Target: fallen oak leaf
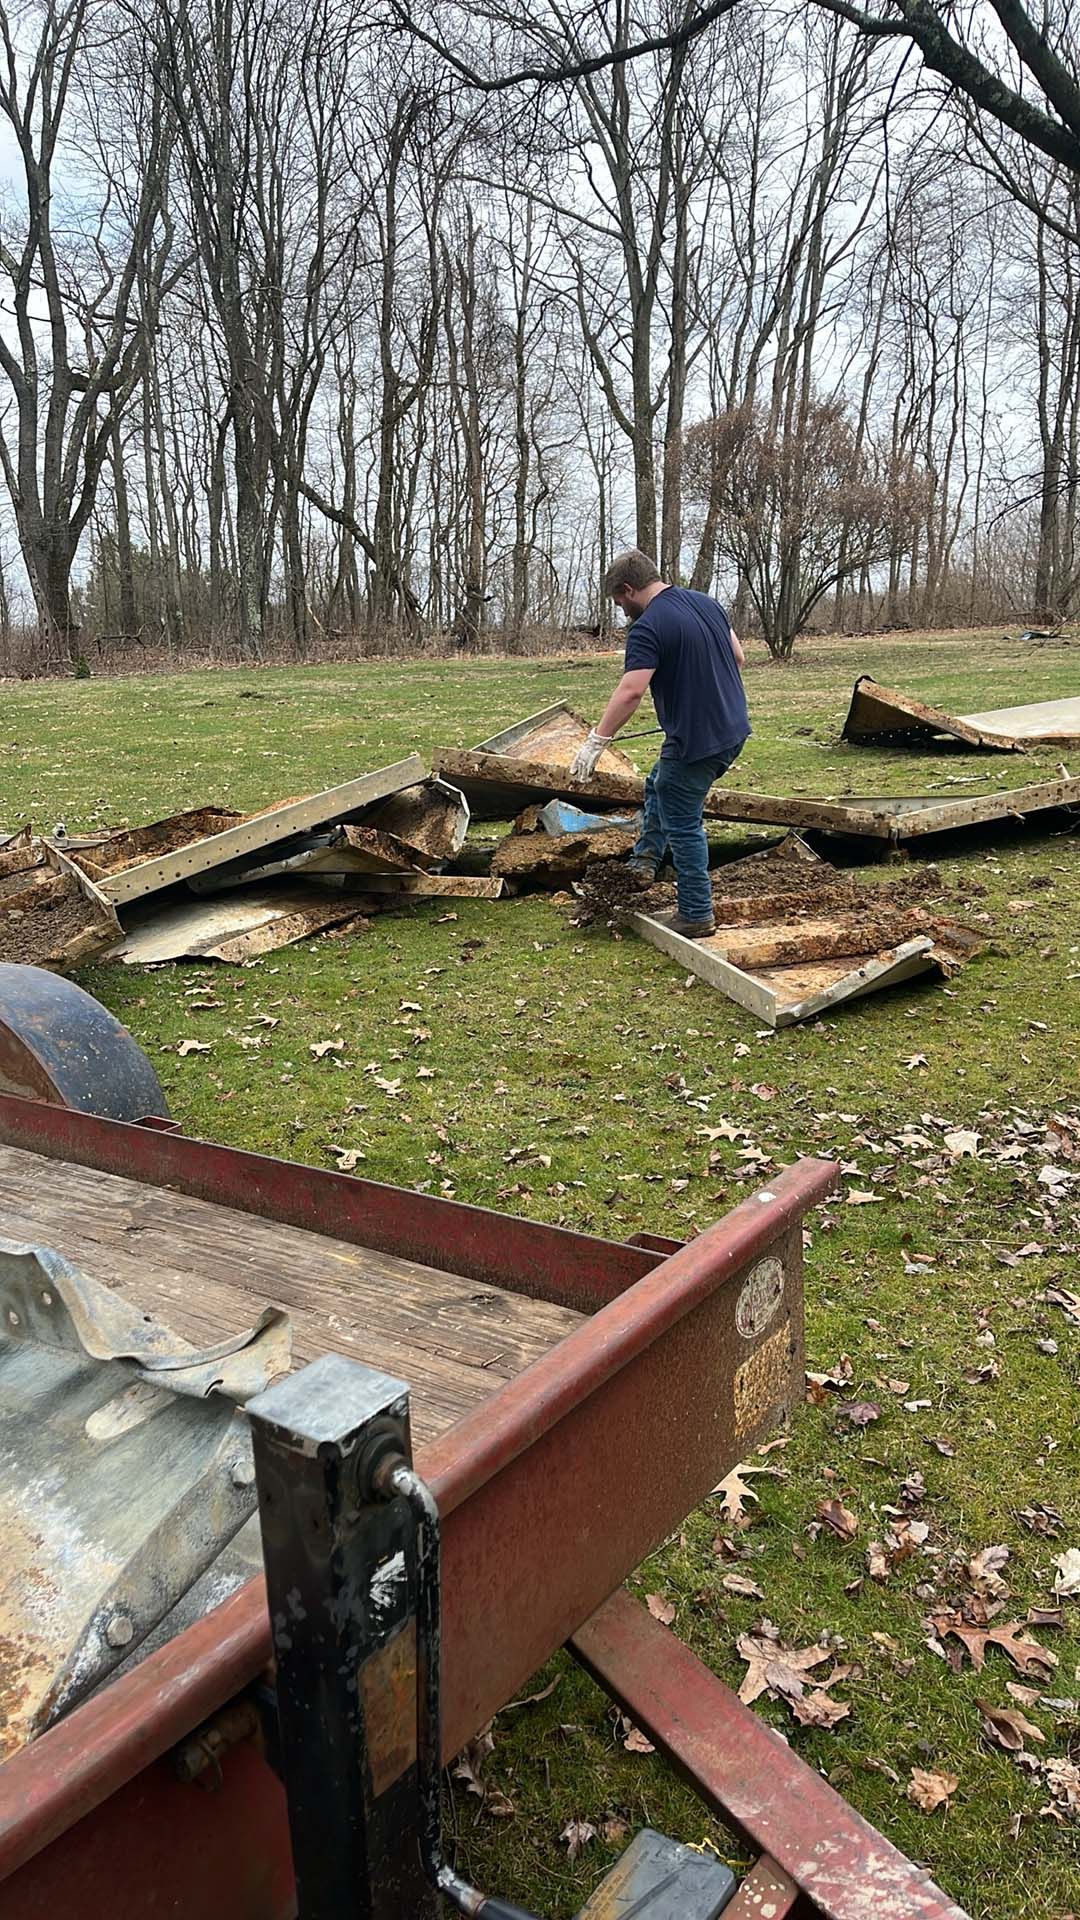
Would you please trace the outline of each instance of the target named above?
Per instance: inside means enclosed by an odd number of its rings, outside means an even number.
[[[750,1597],[764,1600],[765,1596],[761,1588],[750,1577],[731,1571],[722,1578],[721,1584],[726,1592],[743,1597]]]
[[[846,1195],[846,1204],[853,1205],[864,1205],[881,1203],[883,1196],[869,1191],[849,1188]]]
[[[989,1645],[999,1646],[1020,1672],[1038,1674],[1040,1667],[1050,1673],[1058,1664],[1058,1656],[1035,1641],[1024,1637],[1022,1624],[1017,1621],[985,1627],[970,1626],[959,1614],[936,1614],[931,1617],[931,1625],[940,1640],[952,1636],[961,1641],[968,1652],[975,1670],[982,1671]]]
[[[1080,1596],[1080,1549],[1073,1547],[1052,1558],[1051,1564],[1057,1569],[1054,1581],[1054,1593],[1060,1598],[1072,1598]]]
[[[638,1728],[631,1726],[622,1744],[625,1750],[632,1753],[645,1754],[651,1754],[655,1752],[655,1747]]]
[[[767,1466],[754,1466],[740,1462],[713,1490],[713,1494],[721,1498],[721,1513],[729,1518],[736,1524],[748,1524],[749,1518],[744,1511],[744,1505],[747,1500],[758,1505],[758,1497],[746,1483],[746,1477],[752,1475],[758,1476],[787,1477],[785,1470]]]
[[[1065,1628],[1065,1616],[1064,1609],[1060,1607],[1043,1607],[1031,1606],[1026,1617],[1027,1624],[1061,1629]]]
[[[867,1570],[870,1578],[879,1581],[885,1581],[889,1576],[891,1570],[890,1562],[883,1543],[879,1541],[871,1541],[867,1549]]]
[[[672,1625],[676,1616],[676,1609],[674,1604],[659,1594],[651,1593],[646,1596],[646,1605],[651,1616],[660,1623],[668,1626]]]
[[[914,1768],[906,1792],[908,1799],[924,1812],[932,1813],[940,1806],[946,1806],[959,1785],[959,1777],[951,1774]]]
[[[321,1059],[331,1052],[341,1052],[344,1048],[344,1040],[339,1037],[329,1039],[310,1045],[309,1052],[317,1059]]]
[[[582,1850],[596,1835],[596,1828],[585,1819],[569,1821],[560,1834],[562,1841],[566,1843],[570,1860],[573,1861]]]
[[[176,1051],[180,1057],[185,1057],[193,1053],[205,1054],[213,1051],[213,1043],[208,1043],[192,1039],[185,1039],[178,1044]]]
[[[764,1692],[790,1700],[800,1698],[806,1690],[803,1675],[832,1658],[829,1649],[816,1644],[800,1649],[785,1649],[775,1640],[749,1634],[738,1637],[737,1644],[738,1655],[749,1664],[739,1690],[739,1699],[745,1704],[751,1704]]]
[[[1004,1684],[1007,1692],[1025,1706],[1032,1706],[1037,1704],[1042,1697],[1041,1688],[1027,1687],[1020,1683],[1008,1681]]]
[[[867,1401],[850,1403],[840,1409],[839,1418],[858,1428],[864,1428],[881,1418],[881,1408],[878,1404]]]
[[[1040,1815],[1048,1815],[1060,1821],[1080,1818],[1080,1766],[1068,1759],[1051,1757],[1042,1763],[1042,1775],[1053,1797],[1054,1804],[1040,1810]]]
[[[839,1538],[847,1543],[857,1536],[859,1524],[857,1516],[843,1505],[841,1501],[835,1497],[821,1502],[817,1509],[817,1518]]]
[[[365,1153],[359,1148],[347,1148],[332,1146],[328,1150],[336,1158],[338,1171],[346,1173],[354,1171],[357,1165],[366,1159]]]
[[[983,1717],[983,1730],[988,1738],[1007,1752],[1019,1752],[1024,1750],[1025,1736],[1044,1745],[1045,1736],[1042,1730],[1028,1719],[1019,1710],[996,1707],[977,1697],[976,1703]]]
[[[958,1129],[947,1132],[943,1135],[943,1143],[950,1156],[954,1158],[970,1157],[978,1158],[979,1133],[971,1130]]]
[[[1006,1544],[987,1546],[968,1562],[968,1574],[977,1592],[989,1598],[1006,1598],[1010,1591],[1001,1576],[1000,1570],[1010,1559],[1010,1551]]]
[[[804,1725],[829,1729],[850,1714],[850,1703],[835,1699],[822,1689],[818,1688],[788,1702],[796,1720]]]

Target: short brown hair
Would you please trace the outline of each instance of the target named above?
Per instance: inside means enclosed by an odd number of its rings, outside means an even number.
[[[611,595],[621,587],[628,587],[636,591],[661,580],[661,575],[654,560],[638,548],[630,548],[616,555],[605,572],[603,586],[605,594]]]

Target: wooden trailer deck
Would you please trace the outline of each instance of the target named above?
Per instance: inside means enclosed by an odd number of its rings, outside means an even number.
[[[0,1144],[0,1236],[51,1247],[92,1278],[113,1287],[195,1346],[203,1347],[251,1325],[265,1305],[282,1307],[291,1317],[295,1365],[333,1350],[409,1381],[415,1441],[430,1442],[580,1325],[585,1316],[571,1309],[273,1220],[105,1172],[55,1161],[31,1151]]]

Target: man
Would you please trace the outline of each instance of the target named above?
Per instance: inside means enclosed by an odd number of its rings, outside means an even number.
[[[671,926],[689,938],[703,938],[715,930],[703,812],[708,789],[733,765],[751,731],[740,670],[746,656],[722,606],[710,596],[664,583],[654,562],[637,548],[618,554],[606,572],[603,588],[630,619],[623,676],[599,721],[571,764],[573,778],[590,779],[604,750],[635,711],[650,686],[665,741],[658,761],[646,779],[643,830],[629,858],[645,886],[652,883],[668,849],[676,871],[678,912]]]

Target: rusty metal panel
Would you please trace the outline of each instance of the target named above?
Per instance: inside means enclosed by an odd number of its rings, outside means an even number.
[[[799,1888],[769,1856],[763,1856],[743,1879],[734,1898],[725,1910],[725,1920],[791,1920],[792,1915],[798,1920],[800,1910],[806,1911]]]
[[[4,1920],[104,1920],[104,1916],[123,1916],[123,1920],[192,1920],[295,1920],[296,1902],[283,1787],[255,1745],[245,1744],[223,1754],[197,1785],[180,1782],[167,1758],[139,1773],[90,1816],[63,1833],[31,1863],[3,1882],[0,1898]]]
[[[836,1182],[832,1163],[804,1160],[614,1299],[590,1321],[420,1455],[417,1463],[444,1513],[445,1754],[452,1755],[762,1434],[780,1412],[775,1373],[736,1412],[735,1372],[767,1341],[784,1332],[789,1364],[781,1392],[788,1405],[802,1393],[801,1218]],[[27,1859],[248,1683],[270,1657],[264,1583],[258,1580],[49,1731],[0,1773],[0,1878]],[[176,1147],[175,1137],[147,1134],[160,1148]]]
[[[827,1920],[969,1920],[969,1916],[867,1822],[672,1634],[623,1591],[609,1599],[573,1638],[570,1650],[729,1826],[771,1858]]]
[[[368,773],[335,788],[280,805],[162,855],[116,871],[97,875],[99,889],[116,905],[126,903],[238,857],[278,843],[292,835],[345,817],[422,780],[426,769],[415,753],[399,763]]]
[[[856,682],[841,737],[857,744],[902,745],[921,738],[948,736],[977,749],[1010,752],[1023,751],[1031,745],[1074,747],[1080,744],[1080,697],[955,716],[900,691],[879,685],[870,675],[862,675]]]

